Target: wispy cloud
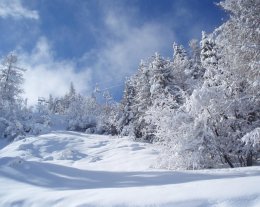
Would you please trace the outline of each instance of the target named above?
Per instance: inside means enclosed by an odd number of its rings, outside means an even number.
[[[110,79],[110,84],[114,84],[124,80],[126,76],[132,75],[137,69],[141,59],[145,59],[157,52],[165,52],[165,50],[171,50],[171,43],[173,42],[175,34],[165,25],[158,22],[150,22],[142,23],[137,21],[139,15],[133,9],[130,13],[125,11],[125,7],[121,8],[115,7],[105,7],[103,14],[103,26],[102,30],[98,32],[98,38],[101,46],[90,52],[87,52],[84,56],[85,62],[92,62],[92,70],[95,71],[95,79],[102,84],[105,78],[106,82],[103,87],[110,87],[108,83]]]
[[[28,9],[23,6],[21,0],[1,0],[0,3],[0,17],[4,18],[11,17],[17,19],[27,18],[28,19],[35,19],[35,20],[39,19],[39,16],[37,11]]]
[[[47,39],[43,37],[41,37],[36,45],[36,47],[30,52],[19,51],[18,54],[20,66],[27,69],[24,75],[25,81],[24,88],[25,92],[24,96],[28,99],[28,104],[35,104],[39,96],[40,97],[48,97],[49,93],[55,96],[62,96],[67,92],[69,88],[70,82],[73,82],[77,90],[82,93],[86,93],[89,89],[88,87],[91,79],[91,72],[87,68],[83,69],[79,72],[75,72],[77,67],[75,62],[71,61],[61,61],[55,60],[54,56],[55,56]]]

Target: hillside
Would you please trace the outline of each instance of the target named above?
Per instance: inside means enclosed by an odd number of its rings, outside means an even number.
[[[4,147],[0,151],[0,206],[6,207],[11,206],[22,206],[26,207],[33,206],[113,206],[160,206],[203,207],[207,206],[222,207],[239,207],[248,206],[255,207],[260,206],[260,167],[212,170],[188,171],[166,171],[152,168],[158,154],[156,147],[149,144],[132,142],[127,138],[123,138],[95,135],[90,135],[79,133],[61,131],[35,137],[30,137],[20,141],[16,141]]]

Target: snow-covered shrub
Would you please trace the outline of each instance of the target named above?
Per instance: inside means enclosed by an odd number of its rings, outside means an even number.
[[[248,158],[247,162],[250,162],[246,164],[248,165],[252,165],[254,161],[256,161],[260,156],[260,128],[257,128],[244,135],[241,140],[243,141],[245,145],[243,149],[243,153],[246,158]]]
[[[97,117],[97,121],[96,132],[102,134],[118,135],[118,120],[119,114],[118,109],[119,109],[117,104],[113,102],[110,103],[106,103],[106,104],[102,106],[101,104],[99,107],[100,112]]]
[[[99,112],[97,108],[97,104],[95,100],[96,99],[82,97],[81,95],[77,95],[74,100],[70,103],[69,107],[66,111],[67,121],[69,130],[81,131],[85,131],[89,128],[91,128],[96,127],[97,123],[97,116]]]

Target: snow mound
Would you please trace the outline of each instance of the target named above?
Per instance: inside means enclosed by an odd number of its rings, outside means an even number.
[[[70,149],[66,149],[64,150],[58,154],[59,155],[55,157],[55,159],[60,160],[74,160],[74,161],[84,158],[86,155],[77,151],[75,151]]]
[[[69,206],[124,206],[144,206],[205,207],[209,206],[216,207],[260,207],[260,167],[191,171],[174,171],[160,170],[151,168],[158,155],[158,151],[154,145],[143,143],[135,143],[126,138],[121,138],[97,135],[91,135],[80,133],[60,131],[16,141],[0,149],[0,205],[5,207],[18,206],[28,207],[33,206]]]

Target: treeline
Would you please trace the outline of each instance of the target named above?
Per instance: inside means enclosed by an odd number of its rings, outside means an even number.
[[[190,41],[190,49],[187,53],[183,47],[175,44],[173,46],[173,59],[165,59],[158,54],[141,62],[137,73],[126,82],[124,97],[121,104],[121,116],[118,123],[118,129],[121,134],[132,135],[135,139],[158,143],[161,145],[162,151],[158,165],[165,168],[186,169],[212,168],[226,166],[234,167],[241,166],[250,166],[259,159],[260,151],[260,50],[260,2],[253,0],[226,0],[218,4],[230,14],[230,19],[210,34],[202,33],[202,39],[198,41],[194,40]]]
[[[39,98],[38,103],[34,106],[28,106],[26,99],[22,98],[23,89],[22,88],[24,80],[23,76],[25,69],[18,67],[18,59],[15,55],[11,53],[2,60],[0,67],[0,138],[9,139],[7,140],[21,139],[28,135],[36,135],[49,132],[52,130],[62,130],[66,129],[91,133],[106,134],[116,135],[117,133],[115,126],[118,106],[113,100],[108,91],[104,91],[103,95],[103,99],[99,104],[96,97],[99,91],[93,92],[92,96],[86,97],[76,92],[72,82],[69,91],[64,96],[58,97],[49,96],[49,98]]]
[[[68,130],[78,131],[90,133],[103,134],[109,134],[113,135],[117,134],[115,126],[117,114],[118,105],[113,99],[109,92],[110,91],[105,90],[102,94],[97,87],[93,92],[91,96],[87,97],[77,93],[74,87],[73,83],[71,83],[69,92],[62,97],[54,97],[50,95],[48,100],[42,98],[38,104],[38,110],[44,112],[46,117],[51,120],[53,125],[57,124],[53,118],[55,115],[59,123],[59,119],[63,120],[65,124],[65,128]],[[104,100],[97,101],[97,100],[101,94]]]

